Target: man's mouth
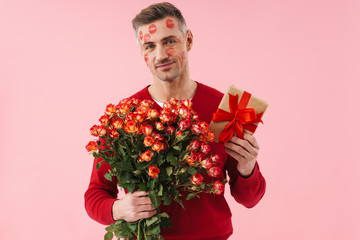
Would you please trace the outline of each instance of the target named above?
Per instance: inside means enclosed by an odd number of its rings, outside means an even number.
[[[174,62],[168,62],[166,63],[157,65],[156,68],[159,69],[165,69],[170,67]]]

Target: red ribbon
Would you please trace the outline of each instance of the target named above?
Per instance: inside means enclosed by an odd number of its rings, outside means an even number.
[[[219,108],[216,111],[213,115],[212,121],[216,122],[221,121],[230,121],[225,127],[221,133],[219,137],[219,142],[228,142],[234,134],[234,131],[238,137],[244,139],[243,135],[244,129],[245,129],[251,132],[255,132],[257,125],[253,124],[259,122],[263,123],[261,119],[263,112],[256,114],[254,108],[246,108],[251,96],[251,94],[245,91],[242,96],[240,100],[239,104],[237,104],[238,100],[238,95],[231,95],[229,92],[229,104],[230,112],[227,112]]]

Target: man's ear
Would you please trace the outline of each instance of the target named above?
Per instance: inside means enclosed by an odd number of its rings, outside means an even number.
[[[187,51],[190,51],[192,47],[193,43],[193,36],[191,31],[189,30],[187,30],[186,37],[186,43]]]

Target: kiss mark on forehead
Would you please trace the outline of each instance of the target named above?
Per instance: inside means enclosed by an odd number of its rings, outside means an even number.
[[[166,52],[168,56],[170,56],[174,55],[175,51],[174,48],[171,47],[167,49],[166,48]]]
[[[157,28],[155,24],[151,24],[148,29],[150,33],[150,34],[154,34],[156,32]]]
[[[150,38],[150,34],[145,34],[144,37],[144,42],[148,42],[149,41],[151,37]]]
[[[141,31],[140,30],[139,35],[140,40],[143,40],[143,32]]]
[[[166,26],[171,29],[174,28],[174,23],[171,19],[167,19],[166,22]]]

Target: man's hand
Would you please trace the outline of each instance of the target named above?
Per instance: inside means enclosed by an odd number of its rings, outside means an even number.
[[[121,199],[115,201],[112,208],[112,214],[115,221],[122,219],[128,222],[133,222],[143,218],[147,218],[151,217],[156,214],[156,210],[152,206],[152,204],[147,192],[141,191],[137,191],[132,193],[128,193]]]
[[[255,166],[258,153],[259,149],[259,146],[254,136],[250,135],[251,134],[244,133],[244,139],[234,136],[230,140],[230,141],[224,144],[226,152],[232,157],[238,161],[237,168],[241,176],[246,177],[250,176]]]

